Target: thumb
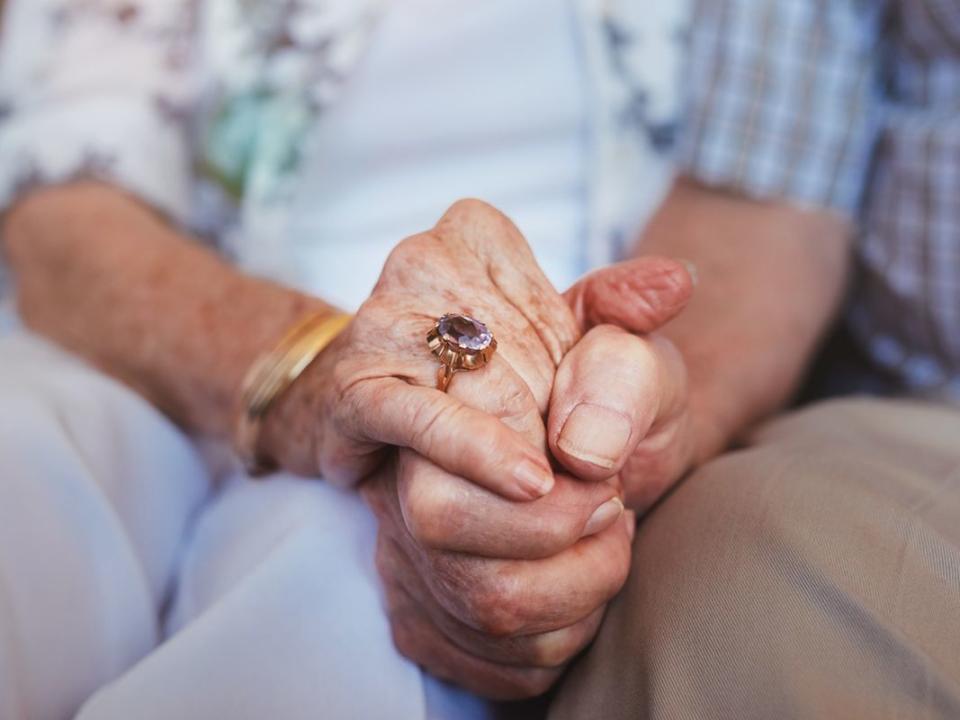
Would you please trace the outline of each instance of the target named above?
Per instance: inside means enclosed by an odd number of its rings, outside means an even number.
[[[678,314],[686,305],[692,295],[695,278],[692,264],[670,258],[649,256],[632,259],[602,268],[587,275],[570,288],[564,295],[584,331],[600,324],[613,324],[630,332],[642,334],[657,330]]]
[[[655,343],[612,325],[603,325],[592,328],[564,359],[557,371],[548,418],[548,440],[553,457],[580,479],[598,480],[613,476],[621,470],[625,462],[652,427],[662,409],[664,399],[671,393],[670,378],[661,372],[661,362]]]

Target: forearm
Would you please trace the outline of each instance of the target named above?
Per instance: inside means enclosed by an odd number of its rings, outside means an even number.
[[[699,283],[687,309],[663,329],[685,358],[689,376],[691,420],[694,424],[695,461],[701,462],[719,452],[745,427],[784,405],[795,391],[822,336],[835,315],[844,290],[848,266],[849,224],[832,215],[768,203],[759,203],[707,189],[685,180],[678,182],[640,240],[638,253],[686,258],[695,264]]]
[[[321,301],[270,282],[242,275],[209,251],[176,232],[146,208],[111,187],[89,183],[39,191],[24,199],[7,214],[2,232],[6,253],[14,272],[20,313],[27,325],[73,351],[139,391],[187,430],[223,438],[231,432],[239,384],[255,357],[274,344],[291,324],[310,310],[329,310]]]

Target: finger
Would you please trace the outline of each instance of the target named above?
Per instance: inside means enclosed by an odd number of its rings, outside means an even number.
[[[560,668],[581,651],[594,637],[602,620],[605,608],[599,608],[586,618],[571,626],[544,633],[511,637],[494,637],[480,632],[462,623],[442,607],[433,596],[399,543],[393,540],[385,533],[379,533],[377,549],[377,566],[389,595],[394,586],[398,586],[410,596],[429,620],[450,642],[469,654],[498,664],[522,667]]]
[[[411,385],[398,379],[385,378],[357,384],[338,406],[338,417],[351,435],[368,440],[371,452],[383,444],[411,448],[451,472],[464,477],[504,497],[520,501],[541,497],[554,486],[553,473],[542,450],[534,446],[521,434],[494,416],[471,407],[440,391]],[[330,468],[320,469],[336,483],[338,471],[358,465],[342,457],[343,447],[325,448],[322,456],[335,459]],[[338,438],[330,436],[329,442],[334,445]]]
[[[476,695],[494,700],[518,700],[537,696],[547,691],[560,677],[562,669],[544,668],[525,668],[500,664],[472,655],[455,645],[434,626],[416,601],[397,585],[387,586],[388,612],[393,640],[399,652],[427,670],[435,676],[463,688]]]
[[[470,407],[498,418],[506,425],[521,434],[526,440],[545,454],[546,450],[546,432],[543,417],[549,396],[548,388],[542,410],[530,387],[517,370],[501,356],[494,355],[489,364],[478,371],[456,373],[451,381],[447,391],[450,396]],[[550,368],[550,379],[548,387],[552,387],[554,369]]]
[[[548,420],[548,435],[551,452],[558,461],[580,479],[603,479],[618,473],[661,415],[672,411],[679,400],[678,378],[664,370],[663,352],[658,341],[637,337],[613,325],[602,325],[591,329],[566,357],[557,371]]]
[[[579,336],[579,329],[569,307],[541,270],[526,240],[511,220],[495,208],[479,200],[469,199],[459,201],[449,208],[433,231],[441,235],[451,234],[471,248],[486,262],[489,277],[509,301],[526,319],[535,331],[556,365]]]
[[[607,603],[621,589],[629,571],[630,543],[626,521],[621,520],[603,532],[581,539],[572,547],[554,556],[540,560],[498,560],[455,553],[411,554],[433,595],[444,608],[463,623],[485,634],[505,637],[548,632],[576,624]]]
[[[500,558],[533,559],[551,556],[573,545],[579,538],[602,531],[614,523],[624,510],[617,489],[606,483],[584,483],[559,474],[550,493],[532,502],[516,503],[497,496],[460,477],[450,474],[418,454],[408,451],[398,453],[397,482],[400,507],[404,524],[416,542],[423,547]]]
[[[492,396],[491,387],[496,381],[487,370],[499,362],[513,372],[533,399],[534,407],[539,415],[546,415],[556,365],[546,351],[541,340],[530,327],[528,323],[508,305],[491,315],[490,328],[499,343],[491,362],[479,372],[459,372],[454,375],[449,391],[458,396],[464,386],[485,390],[487,396]]]
[[[381,531],[385,524],[393,525],[402,524],[402,515],[399,510],[399,504],[396,497],[397,491],[396,475],[397,459],[397,452],[393,449],[379,468],[363,480],[357,487],[361,497],[377,518]]]
[[[587,619],[619,591],[628,573],[635,518],[633,513],[623,512],[622,519],[602,532],[583,539],[570,548],[552,557],[537,561],[500,560],[440,551],[426,550],[417,544],[405,527],[396,499],[395,474],[385,470],[360,487],[365,499],[377,515],[381,533],[387,534],[402,547],[405,555],[411,559],[415,573],[426,585],[430,593],[445,610],[462,623],[483,634],[499,637],[520,636],[547,633],[575,625]],[[395,573],[396,567],[389,563],[379,571],[386,578]]]
[[[689,265],[677,260],[661,257],[647,256],[630,260],[599,269],[579,281],[564,294],[582,328],[586,329],[601,324],[609,323],[635,333],[649,333],[659,328],[675,316],[685,307],[693,292],[694,279]]]

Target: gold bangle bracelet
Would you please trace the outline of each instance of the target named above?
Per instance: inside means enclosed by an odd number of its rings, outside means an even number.
[[[275,468],[270,460],[261,456],[259,449],[260,430],[265,416],[275,401],[304,371],[313,361],[340,333],[352,319],[351,315],[337,313],[333,315],[323,314],[311,314],[292,327],[272,350],[260,356],[253,364],[245,376],[241,389],[240,401],[241,406],[234,439],[236,450],[251,475],[260,475]]]

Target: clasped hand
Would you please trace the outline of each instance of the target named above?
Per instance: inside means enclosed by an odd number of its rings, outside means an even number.
[[[662,258],[640,258],[592,273],[561,296],[544,276],[521,234],[505,216],[480,201],[458,201],[432,230],[402,241],[392,253],[373,292],[350,326],[297,383],[274,414],[271,453],[287,467],[345,485],[357,483],[379,521],[377,564],[385,588],[394,640],[400,651],[436,675],[484,696],[505,699],[532,696],[545,691],[596,633],[607,603],[620,590],[629,570],[635,511],[648,507],[684,472],[691,460],[685,367],[678,351],[655,331],[684,307],[691,293],[692,280],[682,263]],[[426,347],[425,334],[437,317],[453,310],[486,321],[498,338],[498,350],[485,369],[456,374],[446,394],[435,389],[437,363]]]

